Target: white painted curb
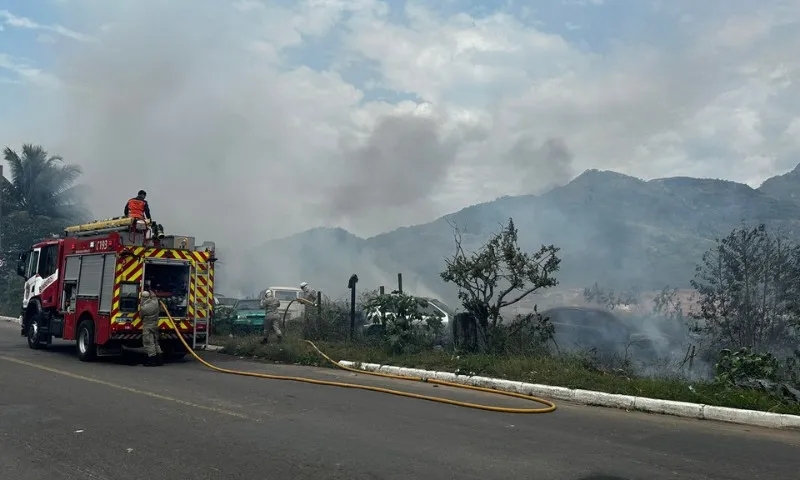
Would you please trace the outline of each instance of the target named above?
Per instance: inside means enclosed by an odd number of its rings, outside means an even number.
[[[0,321],[3,321],[12,323],[21,324],[21,318],[10,317],[0,316]]]
[[[615,394],[505,380],[478,376],[458,375],[452,373],[341,360],[341,365],[368,371],[441,380],[468,385],[491,388],[551,399],[566,400],[582,404],[642,411],[705,420],[710,420],[780,429],[800,429],[800,416],[730,408],[708,405]]]

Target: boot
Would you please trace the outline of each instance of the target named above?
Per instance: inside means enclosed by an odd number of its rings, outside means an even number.
[[[148,356],[146,361],[145,361],[143,365],[147,367],[151,367],[158,366],[157,360],[157,356]]]
[[[267,345],[268,343],[268,339],[266,336],[265,339],[264,337],[260,343],[262,345]]]
[[[156,356],[156,364],[157,366],[161,366],[165,364],[163,363],[165,362],[163,352],[162,353],[158,353]]]

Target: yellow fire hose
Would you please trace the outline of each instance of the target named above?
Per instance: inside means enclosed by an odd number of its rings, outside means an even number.
[[[445,398],[418,394],[385,388],[366,385],[321,380],[303,377],[276,375],[235,370],[218,367],[202,359],[187,343],[165,304],[160,302],[169,319],[169,324],[188,352],[198,361],[208,368],[222,373],[276,380],[284,380],[354,389],[365,390],[469,408],[505,413],[528,414],[549,413],[556,410],[556,406],[553,402],[533,396],[482,387],[466,385],[429,378],[397,375],[366,371],[349,367],[335,361],[318,349],[312,341],[305,340],[319,355],[338,368],[355,373],[408,381],[418,381],[462,389],[476,391],[517,398],[545,405],[547,407],[531,408],[515,408],[501,407],[458,401]]]

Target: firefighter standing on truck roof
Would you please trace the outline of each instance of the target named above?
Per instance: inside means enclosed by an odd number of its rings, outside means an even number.
[[[128,200],[125,206],[124,212],[125,216],[143,220],[147,219],[152,221],[148,203],[146,200],[146,192],[143,190],[139,190],[137,196]]]
[[[150,291],[144,290],[141,295],[140,316],[142,323],[142,333],[143,345],[147,354],[147,359],[144,366],[157,366],[163,364],[163,353],[160,347],[159,340],[159,330],[158,325],[161,307],[158,299],[152,295]]]
[[[277,336],[279,343],[282,339],[282,333],[279,327],[278,323],[280,320],[280,300],[276,298],[272,290],[267,289],[264,293],[261,300],[261,306],[265,309],[265,313],[263,329],[263,337],[262,344],[267,344],[269,339],[270,333],[274,332]]]
[[[152,221],[151,215],[148,202],[146,200],[146,191],[142,190],[139,190],[136,197],[129,199],[124,208],[124,215],[128,217],[143,220],[147,219],[151,221],[151,227],[154,238],[163,238],[163,227],[159,224]]]

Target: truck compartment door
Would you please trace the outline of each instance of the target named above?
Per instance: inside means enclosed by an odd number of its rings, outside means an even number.
[[[99,308],[99,312],[106,313],[110,313],[112,306],[115,279],[116,259],[116,255],[112,253],[104,255],[104,261],[101,286]]]
[[[84,255],[82,257],[78,287],[78,297],[84,297],[97,298],[100,294],[103,270],[103,255]]]

